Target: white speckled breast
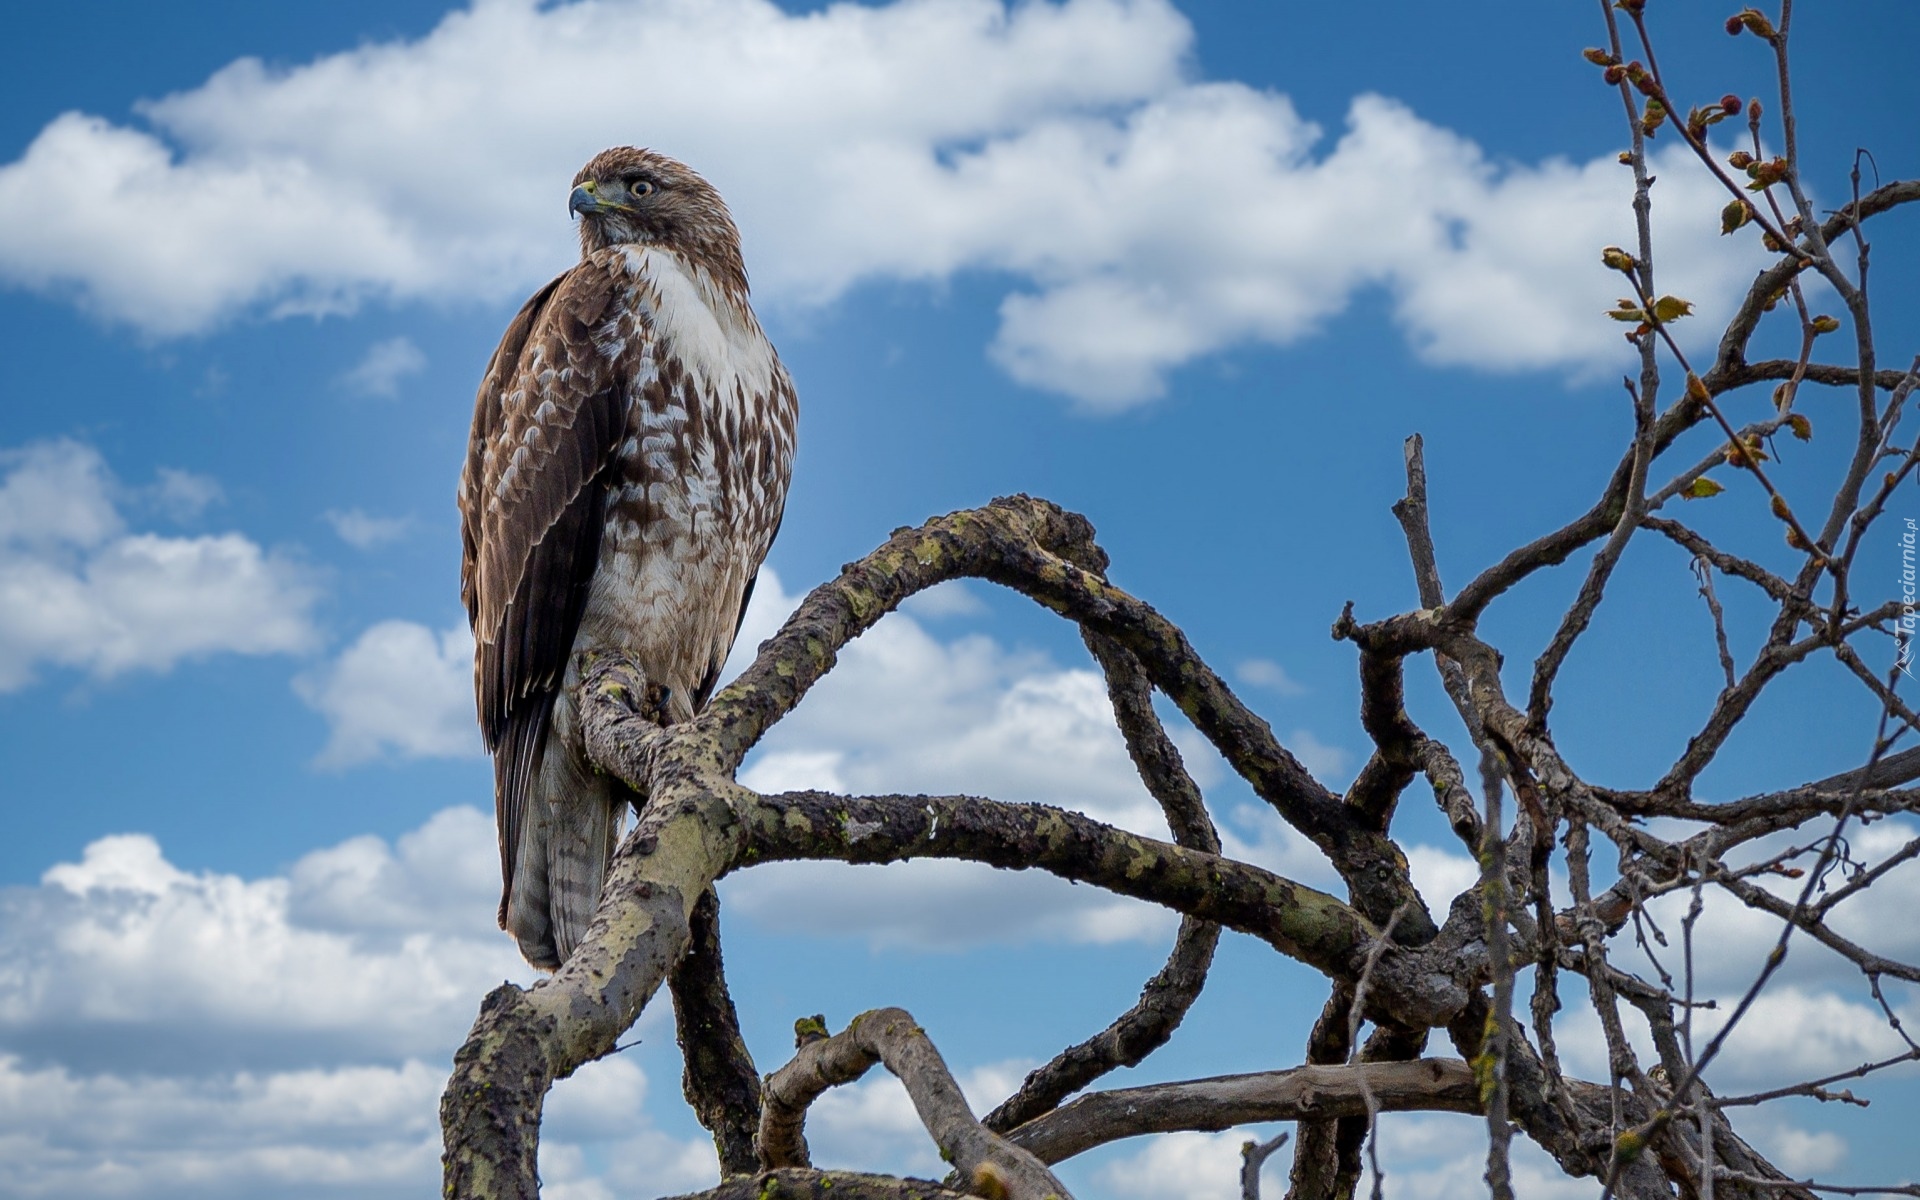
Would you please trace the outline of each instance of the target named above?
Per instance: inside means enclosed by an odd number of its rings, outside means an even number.
[[[625,246],[601,252],[607,267],[628,282],[627,300],[594,338],[627,382],[628,418],[606,496],[606,517],[600,556],[574,649],[618,648],[638,661],[650,678],[671,688],[673,719],[690,718],[695,693],[728,654],[746,589],[765,557],[783,512],[793,455],[796,406],[792,384],[744,299],[727,296],[670,250]]]

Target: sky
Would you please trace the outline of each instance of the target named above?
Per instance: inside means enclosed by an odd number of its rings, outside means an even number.
[[[734,665],[814,586],[904,524],[1022,490],[1091,517],[1122,585],[1168,613],[1321,779],[1341,787],[1364,758],[1352,648],[1326,636],[1343,602],[1374,618],[1417,603],[1394,518],[1406,435],[1424,434],[1441,571],[1452,584],[1591,503],[1631,428],[1619,380],[1636,362],[1603,311],[1617,294],[1597,251],[1631,239],[1620,105],[1579,52],[1605,39],[1599,5],[1295,4],[922,0],[870,5],[673,0],[133,4],[15,6],[0,44],[0,702],[0,1195],[11,1197],[395,1197],[425,1194],[438,1175],[437,1093],[482,994],[501,979],[533,979],[492,923],[497,883],[489,772],[473,724],[453,498],[477,379],[510,313],[576,255],[564,197],[577,166],[608,144],[650,144],[707,174],[739,218],[758,311],[796,380],[803,410],[792,494]],[[794,1017],[898,1004],[916,1013],[982,1107],[1131,1004],[1173,936],[1166,914],[1038,877],[943,864],[759,867],[722,884],[728,970],[761,1069],[784,1062]],[[1149,833],[1158,830],[1072,629],[985,584],[932,591],[874,629],[746,764],[749,786],[970,792],[1068,805]],[[1554,736],[1589,780],[1627,786],[1657,778],[1718,691],[1711,628],[1683,554],[1640,538],[1564,677]],[[555,1088],[542,1175],[558,1200],[665,1194],[710,1183],[713,1154],[678,1095],[679,1064],[663,1002],[642,1015],[626,1049]],[[1799,127],[1816,198],[1836,203],[1857,146],[1887,180],[1920,176],[1918,9],[1899,0],[1855,0],[1797,29]],[[1207,990],[1167,1050],[1109,1085],[1295,1065],[1325,988],[1315,975],[1229,934]],[[1722,1093],[1849,1067],[1888,1048],[1858,976],[1802,946],[1710,1079]],[[1865,759],[1875,711],[1828,665],[1810,664],[1767,698],[1701,785],[1711,799],[1817,778]],[[1900,1110],[1920,1099],[1913,1074],[1854,1086],[1870,1110],[1781,1107],[1738,1126],[1790,1170],[1879,1183],[1920,1174]],[[1656,156],[1660,286],[1698,304],[1685,344],[1700,350],[1762,259],[1753,242],[1717,237],[1721,195],[1664,140]],[[1246,1130],[1115,1145],[1063,1172],[1081,1194],[1172,1200],[1229,1193]],[[940,1168],[896,1086],[880,1077],[825,1097],[809,1127],[818,1162],[927,1173]],[[1654,4],[1663,67],[1699,96],[1769,94],[1770,63],[1705,6]],[[1382,1123],[1389,1196],[1471,1196],[1481,1171],[1471,1119],[1405,1115]],[[1332,873],[1182,730],[1231,852],[1322,887]],[[1882,356],[1904,362],[1920,340],[1920,239],[1911,220],[1874,236]],[[1579,560],[1492,610],[1483,626],[1521,680],[1578,583]],[[1418,882],[1441,907],[1475,870],[1416,788],[1400,821]],[[1738,992],[1775,936],[1766,921],[1715,909],[1701,954],[1702,989]],[[1920,875],[1908,863],[1845,918],[1896,956],[1920,957]],[[1736,489],[1687,513],[1743,551],[1780,563],[1777,525]],[[1784,448],[1783,479],[1817,489],[1845,451],[1839,434]],[[1430,669],[1415,663],[1410,704],[1426,728],[1461,742]],[[1590,1009],[1563,1015],[1570,1064],[1604,1077]],[[1735,647],[1758,642],[1765,611],[1723,585]],[[1591,1196],[1524,1151],[1525,1195]],[[1820,392],[1805,403],[1818,431],[1843,429],[1849,398]],[[1860,834],[1862,855],[1913,833],[1897,819]]]

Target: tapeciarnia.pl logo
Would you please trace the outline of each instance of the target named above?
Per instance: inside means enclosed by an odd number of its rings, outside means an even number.
[[[1914,518],[1907,518],[1902,536],[1902,567],[1900,576],[1902,609],[1896,636],[1897,646],[1896,667],[1910,678],[1916,627],[1916,539],[1920,529]]]

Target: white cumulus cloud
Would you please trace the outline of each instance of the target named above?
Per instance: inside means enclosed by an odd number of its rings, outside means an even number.
[[[432,1115],[445,1072],[411,1060],[397,1066],[364,1066],[272,1072],[228,1071],[209,1077],[80,1073],[61,1066],[30,1067],[14,1056],[0,1056],[0,1149],[9,1165],[8,1194],[22,1198],[155,1197],[342,1194],[397,1197],[432,1183],[438,1163],[438,1129]]]
[[[281,874],[257,878],[182,870],[144,833],[97,839],[79,859],[50,868],[38,886],[0,889],[0,1159],[7,1163],[6,1195],[53,1200],[247,1200],[259,1196],[352,1196],[386,1200],[429,1193],[439,1174],[437,1105],[452,1051],[466,1035],[480,997],[506,977],[526,985],[534,977],[492,922],[499,884],[492,821],[476,810],[453,807],[393,842],[366,836],[310,853]],[[716,1174],[710,1145],[662,1135],[639,1116],[648,1078],[632,1059],[614,1055],[557,1084],[547,1105],[541,1171],[556,1195],[583,1197],[710,1186]],[[664,1004],[643,1017],[638,1032],[652,1039],[664,1020]]]
[[[463,623],[439,633],[415,622],[387,619],[368,628],[334,660],[295,679],[294,690],[329,722],[330,738],[316,761],[319,766],[344,767],[389,756],[404,758],[469,756],[480,752],[481,745],[474,717],[472,677],[473,641]]]
[[[134,670],[163,671],[183,660],[219,653],[272,654],[304,651],[317,640],[309,615],[317,594],[306,570],[236,532],[183,538],[128,531],[119,509],[120,487],[97,450],[63,439],[0,453],[0,661],[0,692],[26,686],[44,665],[67,666],[105,679]],[[163,475],[156,495],[185,503],[212,499],[197,476]]]
[[[282,875],[256,879],[180,870],[147,834],[119,834],[89,844],[81,860],[48,869],[41,886],[0,892],[6,916],[0,938],[8,965],[0,980],[0,1034],[10,1044],[60,1054],[68,1064],[166,1067],[192,1054],[259,1063],[292,1035],[311,1047],[399,1058],[431,1054],[471,1020],[475,998],[504,978],[531,976],[492,923],[498,888],[492,821],[474,810],[453,808],[394,846],[369,838],[314,852]]]
[[[1160,395],[1173,368],[1239,343],[1284,344],[1311,334],[1366,287],[1386,290],[1410,341],[1430,361],[1486,368],[1590,368],[1625,360],[1617,329],[1598,315],[1615,293],[1597,249],[1631,240],[1630,178],[1609,155],[1590,162],[1495,163],[1472,142],[1381,96],[1359,96],[1332,141],[1279,94],[1191,76],[1192,27],[1166,0],[1075,0],[1007,6],[995,0],[926,0],[788,14],[766,0],[601,0],[556,4],[497,0],[452,13],[422,38],[367,44],[287,69],[239,59],[196,87],[139,106],[139,124],[71,112],[54,119],[0,175],[0,275],[158,336],[199,331],[248,309],[280,314],[346,311],[367,299],[504,302],[548,277],[573,256],[560,197],[578,164],[607,144],[645,143],[691,161],[718,184],[741,218],[757,286],[779,304],[826,304],[867,279],[939,282],[977,268],[1011,276],[990,355],[1017,380],[1108,411]],[[1700,300],[1706,325],[1753,269],[1752,243],[1717,238],[1718,195],[1692,164],[1661,154],[1656,206],[1665,289]],[[354,374],[363,390],[390,391],[419,360],[409,344],[383,343]],[[580,103],[580,94],[630,95],[633,62],[648,63],[646,89],[630,103]]]
[[[1377,1129],[1385,1194],[1410,1200],[1448,1200],[1479,1195],[1486,1191],[1486,1120],[1461,1114],[1432,1113],[1428,1114],[1383,1114]],[[1540,1200],[1595,1200],[1602,1187],[1595,1180],[1567,1178],[1546,1153],[1525,1136],[1517,1136],[1511,1144],[1514,1194]]]
[[[1214,1133],[1184,1132],[1153,1138],[1143,1149],[1101,1172],[1101,1179],[1116,1195],[1171,1200],[1228,1194],[1239,1179],[1242,1146],[1249,1140],[1258,1140],[1241,1131],[1231,1129]],[[1268,1186],[1277,1186],[1285,1177],[1271,1158],[1261,1172]]]

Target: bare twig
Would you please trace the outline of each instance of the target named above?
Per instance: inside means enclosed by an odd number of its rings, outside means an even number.
[[[1242,1200],[1260,1200],[1261,1172],[1266,1160],[1285,1145],[1290,1137],[1283,1132],[1264,1142],[1247,1141],[1242,1145],[1241,1190]]]

